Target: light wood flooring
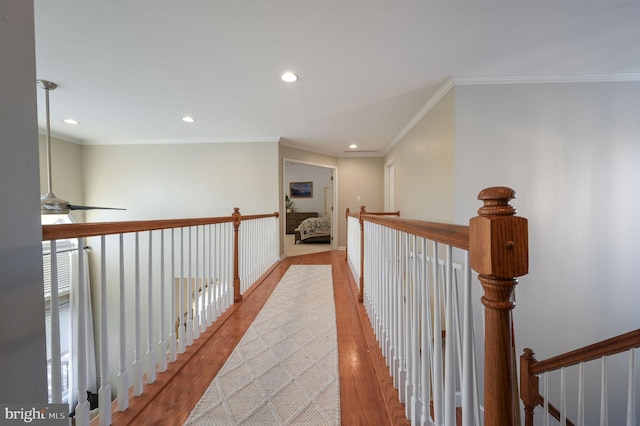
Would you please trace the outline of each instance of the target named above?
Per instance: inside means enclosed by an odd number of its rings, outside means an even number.
[[[113,412],[112,425],[182,425],[213,379],[244,334],[290,265],[299,264],[332,264],[333,281],[336,304],[342,425],[409,425],[404,415],[404,405],[400,403],[362,305],[357,302],[357,290],[346,261],[344,251],[326,251],[321,253],[288,257],[273,267],[269,273],[245,295],[242,302],[234,305],[178,358],[177,362],[171,364],[167,372],[159,374],[155,383],[146,385],[142,396],[131,399],[129,408],[123,412]]]

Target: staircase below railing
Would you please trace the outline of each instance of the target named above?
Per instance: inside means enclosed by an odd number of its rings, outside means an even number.
[[[70,384],[62,382],[60,340],[59,298],[54,295],[59,284],[56,257],[58,241],[76,240],[78,247],[91,246],[97,285],[97,303],[93,308],[98,335],[96,339],[99,423],[106,425],[111,423],[112,382],[117,390],[117,410],[126,410],[129,404],[129,388],[134,397],[143,394],[145,381],[149,384],[156,380],[156,373],[167,370],[167,363],[173,362],[232,304],[241,300],[244,292],[279,259],[278,228],[277,213],[261,215],[242,216],[237,208],[231,216],[212,218],[131,222],[69,224],[43,226],[43,241],[50,241],[52,258],[50,262],[51,301],[50,362],[51,403],[62,403],[62,390]],[[75,425],[88,425],[90,420],[90,405],[87,398],[88,366],[92,361],[87,348],[88,337],[92,335],[91,318],[88,303],[77,303],[77,317],[71,331],[74,349],[69,376],[74,382],[72,399],[78,399],[69,411],[75,411]],[[78,250],[77,273],[77,301],[89,300],[90,288],[84,258],[86,250]]]
[[[627,372],[628,380],[626,404],[626,426],[636,426],[635,371],[635,348],[640,347],[640,329],[612,338],[560,355],[541,361],[536,360],[532,349],[526,348],[520,358],[521,386],[520,392],[525,411],[525,426],[534,426],[534,412],[537,407],[542,407],[541,414],[546,417],[547,413],[556,419],[562,425],[574,425],[568,418],[567,407],[567,368],[578,365],[577,380],[577,409],[574,413],[577,425],[596,424],[593,414],[586,423],[585,418],[585,412],[587,395],[584,377],[585,364],[591,361],[600,362],[600,377],[599,400],[597,395],[589,400],[600,402],[599,424],[604,425],[608,424],[608,387],[607,378],[608,374],[607,357],[628,352],[628,368]],[[560,405],[557,409],[549,400],[549,382],[548,375],[553,372],[558,372],[560,376]],[[543,382],[543,389],[541,394],[540,385],[541,377]],[[622,424],[619,418],[615,424]]]

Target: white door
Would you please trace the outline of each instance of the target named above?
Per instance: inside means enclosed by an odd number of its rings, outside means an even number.
[[[333,192],[331,187],[324,187],[324,201],[323,216],[329,218],[333,217],[332,216],[333,204]]]

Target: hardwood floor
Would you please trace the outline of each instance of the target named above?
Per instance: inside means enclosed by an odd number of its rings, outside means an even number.
[[[245,295],[242,303],[235,304],[179,357],[177,362],[171,364],[167,372],[159,374],[155,383],[146,385],[142,396],[132,398],[128,409],[123,412],[114,411],[112,425],[180,425],[184,423],[192,410],[258,313],[290,265],[301,264],[332,264],[336,308],[339,360],[341,419],[343,425],[409,425],[404,415],[404,405],[400,403],[362,305],[357,303],[357,290],[346,261],[344,252],[328,251],[320,253],[286,258],[271,269],[259,284],[255,286]]]

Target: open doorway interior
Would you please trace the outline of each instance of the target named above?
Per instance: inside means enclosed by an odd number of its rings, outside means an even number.
[[[287,207],[285,212],[284,247],[284,255],[288,256],[332,250],[336,242],[333,237],[334,229],[337,218],[334,207],[335,203],[335,168],[293,160],[285,159],[283,170],[284,193]]]

